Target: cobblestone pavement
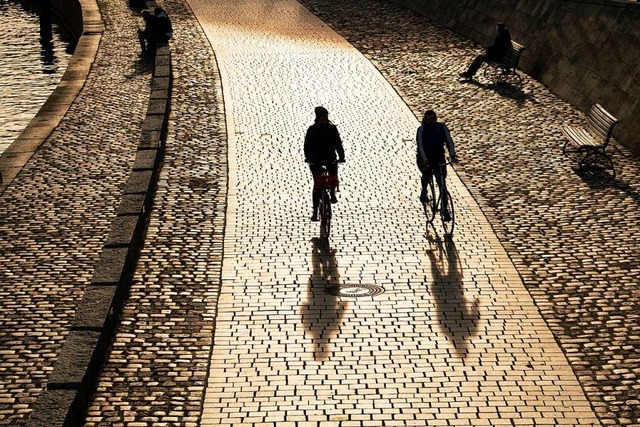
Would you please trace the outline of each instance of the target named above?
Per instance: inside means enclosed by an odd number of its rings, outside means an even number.
[[[304,4],[344,36],[371,60],[402,96],[417,117],[426,107],[434,107],[452,128],[463,163],[456,169],[489,220],[578,377],[598,417],[604,425],[640,426],[640,269],[638,265],[640,250],[640,181],[640,161],[621,147],[614,153],[617,175],[615,179],[604,173],[576,173],[571,169],[572,163],[561,155],[562,140],[560,125],[583,122],[584,116],[533,80],[526,78],[522,90],[511,87],[492,87],[486,79],[478,78],[478,84],[460,84],[455,77],[481,48],[412,12],[384,1],[350,0],[337,3],[326,0],[301,0]]]
[[[414,141],[417,119],[367,59],[294,0],[236,2],[229,0],[213,2],[189,1],[216,53],[223,82],[229,149],[229,183],[222,278],[210,372],[201,425],[318,425],[322,423],[352,425],[599,425],[569,365],[492,230],[463,184],[453,172],[449,184],[457,204],[458,229],[453,242],[444,242],[433,229],[426,232],[418,199]],[[344,137],[347,161],[341,172],[341,193],[330,243],[317,239],[318,225],[310,222],[310,177],[301,152],[304,133],[318,104],[326,105]],[[327,290],[362,291],[365,284],[386,292],[359,298],[332,296]]]
[[[90,279],[132,164],[149,93],[150,68],[137,59],[137,42],[132,37],[137,20],[122,1],[99,1],[107,28],[95,62],[84,88],[62,122],[35,154],[9,188],[0,195],[0,252],[3,258],[0,279],[0,425],[22,425],[39,393],[43,390],[59,349],[64,340],[85,286]]]
[[[129,296],[109,359],[102,374],[95,397],[88,413],[86,426],[196,425],[200,417],[210,355],[219,286],[225,211],[227,165],[226,138],[219,76],[211,47],[187,6],[182,1],[166,1],[163,5],[173,19],[174,37],[171,42],[173,75],[172,109],[165,156],[145,241]]]

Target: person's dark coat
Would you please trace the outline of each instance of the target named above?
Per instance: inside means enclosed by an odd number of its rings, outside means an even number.
[[[488,59],[497,60],[501,59],[512,45],[511,38],[509,30],[505,27],[498,29],[498,33],[492,45],[486,48],[486,52]]]
[[[329,164],[336,161],[344,161],[344,151],[339,133],[336,126],[331,123],[315,123],[308,128],[305,138],[304,145],[304,149],[305,161],[317,164]]]

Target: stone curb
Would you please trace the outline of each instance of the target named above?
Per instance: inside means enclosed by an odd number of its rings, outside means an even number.
[[[96,0],[80,0],[83,22],[83,32],[79,39],[74,53],[58,85],[40,109],[36,115],[18,137],[0,156],[0,173],[2,177],[0,184],[0,195],[4,192],[35,152],[57,126],[64,116],[84,85],[96,55],[101,38],[104,31],[104,24]]]
[[[34,427],[79,426],[83,424],[91,397],[96,387],[113,338],[143,243],[163,155],[167,131],[172,81],[170,61],[170,49],[168,45],[162,45],[157,48],[150,92],[157,94],[160,86],[163,96],[151,97],[143,124],[135,160],[107,239],[95,268],[91,282],[85,289],[83,297],[77,308],[75,318],[55,364],[45,390],[37,400],[27,426]]]

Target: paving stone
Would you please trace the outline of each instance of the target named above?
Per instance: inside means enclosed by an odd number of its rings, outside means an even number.
[[[552,94],[543,86],[527,78],[522,89],[508,85],[495,86],[481,75],[471,84],[458,83],[457,75],[481,48],[424,17],[390,3],[351,1],[337,6],[325,0],[302,0],[304,4],[321,17],[371,60],[402,96],[418,118],[427,107],[434,107],[456,135],[462,162],[456,169],[488,218],[568,358],[601,422],[606,425],[631,426],[640,419],[640,406],[624,404],[637,389],[632,390],[622,384],[623,379],[613,371],[618,367],[625,372],[629,381],[637,383],[640,370],[636,357],[617,343],[629,343],[629,349],[638,347],[639,318],[627,309],[638,305],[639,272],[627,255],[638,252],[639,234],[637,204],[632,195],[637,192],[638,158],[619,145],[612,150],[618,173],[616,179],[598,170],[581,173],[572,170],[573,162],[560,154],[564,139],[559,131],[562,125],[583,123],[584,115]],[[624,218],[622,228],[612,218]]]
[[[431,424],[431,420],[443,420],[448,425],[474,425],[476,419],[536,422],[552,425],[595,425],[575,418],[592,411],[561,351],[492,230],[460,180],[451,172],[448,185],[456,201],[459,227],[452,241],[443,240],[440,227],[426,229],[417,196],[414,137],[419,121],[369,61],[296,2],[280,1],[275,9],[271,4],[191,1],[190,6],[203,23],[217,57],[223,81],[229,152],[229,182],[222,277],[203,424],[260,425],[268,416],[313,425],[342,421],[347,425],[360,425],[380,412],[379,425]],[[313,107],[325,104],[344,139],[347,162],[341,169],[341,189],[329,241],[317,238],[317,224],[310,223],[310,175],[301,155],[304,132],[313,119]],[[335,297],[327,288],[381,285],[386,292],[367,298]],[[571,400],[557,404],[564,385],[578,389]],[[504,397],[500,404],[481,404],[482,392]],[[374,411],[373,400],[387,405],[390,410]],[[449,404],[443,409],[431,406],[439,400]],[[218,25],[213,17],[225,16],[225,25]],[[471,382],[466,377],[481,373],[481,378]],[[263,120],[264,112],[278,111]]]
[[[76,313],[76,308],[83,297],[84,289],[89,285],[130,171],[139,141],[141,125],[149,99],[151,64],[139,56],[139,46],[135,42],[135,28],[142,22],[121,0],[98,0],[106,28],[89,75],[78,97],[58,126],[38,149],[9,187],[0,195],[0,251],[4,260],[0,284],[0,369],[0,425],[20,426],[26,422],[38,397],[43,392]],[[61,83],[61,88],[72,87],[70,83]]]
[[[213,335],[216,302],[219,284],[226,192],[226,144],[220,80],[210,46],[188,7],[181,1],[168,1],[163,4],[172,19],[176,36],[171,42],[174,80],[173,84],[172,115],[163,165],[145,239],[128,300],[123,310],[121,323],[88,414],[86,426],[119,425],[199,425]]]

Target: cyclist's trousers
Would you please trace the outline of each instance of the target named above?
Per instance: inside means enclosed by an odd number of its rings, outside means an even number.
[[[320,196],[321,192],[314,187],[312,193],[313,209],[316,210],[319,205]],[[317,164],[311,164],[310,169],[315,181],[315,177],[322,174],[322,166]],[[330,175],[337,176],[338,170],[338,165],[334,163],[326,165]],[[331,191],[332,196],[336,195],[335,194],[335,188],[332,188]]]

